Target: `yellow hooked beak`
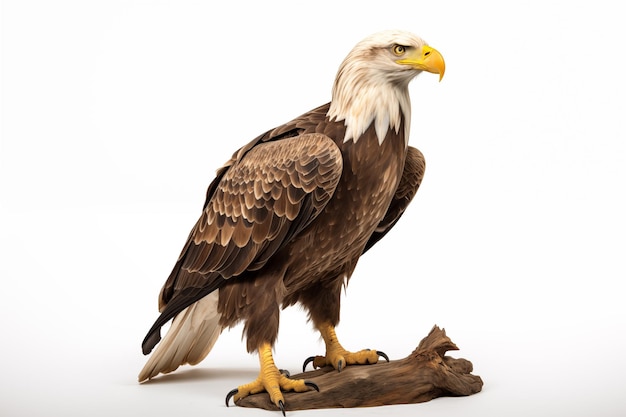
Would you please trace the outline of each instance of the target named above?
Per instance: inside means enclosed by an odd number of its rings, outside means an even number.
[[[425,44],[420,50],[410,50],[404,58],[395,61],[399,64],[409,65],[418,70],[421,70],[440,75],[439,80],[440,82],[443,77],[445,72],[445,63],[443,57],[439,51]]]

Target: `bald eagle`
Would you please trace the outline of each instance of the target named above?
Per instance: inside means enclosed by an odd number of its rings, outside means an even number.
[[[161,339],[160,328],[173,318],[171,327],[140,373],[139,382],[173,371],[183,364],[196,364],[207,356],[222,330],[243,322],[248,351],[260,354],[260,374],[256,380],[230,392],[225,402],[233,395],[235,401],[252,393],[267,391],[273,403],[283,410],[284,400],[281,391],[303,391],[319,388],[311,382],[291,379],[281,373],[273,362],[272,349],[278,334],[280,309],[299,303],[308,311],[310,319],[325,341],[326,355],[309,358],[314,367],[331,366],[339,370],[348,365],[376,363],[383,354],[374,350],[346,351],[339,342],[335,330],[340,318],[340,297],[342,286],[350,278],[361,255],[381,239],[396,223],[417,191],[426,168],[421,152],[408,145],[411,112],[408,83],[423,70],[443,76],[446,66],[440,53],[413,34],[402,31],[385,31],[369,36],[357,44],[340,65],[333,87],[331,101],[259,136],[233,154],[209,186],[202,212],[159,296],[159,316],[143,341],[143,354],[149,354]]]

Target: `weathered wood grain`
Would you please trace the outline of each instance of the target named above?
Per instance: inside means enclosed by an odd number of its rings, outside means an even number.
[[[350,366],[340,372],[328,367],[291,376],[295,379],[304,379],[313,382],[319,386],[321,392],[311,391],[303,393],[284,392],[285,410],[292,410],[353,407],[364,407],[425,402],[437,397],[446,396],[467,396],[481,391],[483,384],[481,377],[471,374],[473,367],[470,361],[463,359],[457,359],[444,355],[448,350],[458,350],[457,346],[446,336],[445,331],[435,325],[428,335],[421,341],[416,349],[406,358],[372,365]],[[236,404],[240,406],[277,410],[276,406],[270,402],[269,397],[265,392],[240,399]]]

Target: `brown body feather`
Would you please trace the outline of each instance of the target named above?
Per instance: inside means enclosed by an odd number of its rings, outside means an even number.
[[[219,310],[222,327],[231,327],[244,320],[248,350],[253,351],[262,342],[274,342],[277,336],[279,309],[299,302],[306,307],[314,324],[326,321],[336,324],[339,320],[340,292],[345,279],[350,277],[361,254],[393,226],[417,190],[424,171],[423,157],[415,148],[405,148],[404,129],[387,131],[387,137],[379,144],[372,125],[358,141],[343,141],[345,130],[344,124],[328,120],[328,103],[260,136],[234,154],[233,158],[221,169],[210,187],[202,215],[193,229],[177,263],[161,292],[160,307],[162,315],[144,341],[144,352],[149,352],[159,339],[154,337],[159,327],[187,307],[212,291],[219,289]],[[408,153],[410,163],[404,164]]]

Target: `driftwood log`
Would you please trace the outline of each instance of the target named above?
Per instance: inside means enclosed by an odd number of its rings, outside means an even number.
[[[421,341],[416,349],[406,358],[389,362],[380,362],[374,365],[350,366],[339,372],[329,367],[290,376],[295,379],[304,379],[313,382],[319,386],[321,392],[311,391],[303,393],[284,392],[285,410],[320,409],[324,408],[365,407],[398,404],[407,404],[425,402],[440,396],[467,396],[481,391],[483,383],[480,377],[471,374],[473,367],[470,361],[463,359],[457,359],[444,355],[448,350],[458,350],[457,346],[447,337],[444,329],[434,326],[428,335]],[[236,404],[240,406],[261,408],[271,410],[279,409],[270,401],[266,392],[241,398]]]

